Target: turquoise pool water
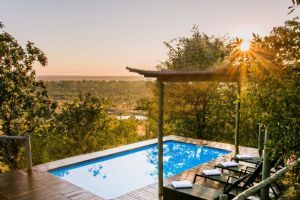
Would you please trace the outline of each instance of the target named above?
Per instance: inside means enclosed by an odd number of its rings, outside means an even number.
[[[115,198],[129,192],[156,182],[158,178],[158,171],[157,167],[158,155],[157,143],[139,148],[96,159],[49,171],[52,174],[56,176],[106,199],[110,199]],[[174,141],[166,141],[163,146],[164,174],[164,178],[167,178],[204,163],[229,153],[230,151],[185,143]]]

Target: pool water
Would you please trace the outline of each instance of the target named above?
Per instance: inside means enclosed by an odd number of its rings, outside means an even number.
[[[49,171],[52,174],[56,176],[106,199],[110,199],[115,198],[129,192],[156,182],[158,181],[158,170],[157,166],[158,158],[158,144],[153,144],[139,148],[100,158]],[[167,178],[204,163],[229,153],[229,151],[186,143],[174,141],[167,141],[163,143],[164,178]]]

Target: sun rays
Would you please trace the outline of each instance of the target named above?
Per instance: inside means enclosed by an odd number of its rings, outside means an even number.
[[[269,48],[262,46],[260,41],[254,41],[256,40],[249,41],[241,39],[236,39],[231,45],[231,53],[227,57],[224,62],[226,66],[231,67],[238,68],[242,65],[246,65],[247,67],[247,72],[252,72],[259,71],[263,73],[276,73],[280,71],[280,69],[276,63],[274,61],[275,54],[272,50],[272,48]]]
[[[250,49],[250,45],[251,45],[249,41],[245,40],[242,40],[242,41],[239,47],[240,49],[240,51],[244,52],[249,50]]]
[[[251,40],[240,39],[238,38],[231,43],[229,47],[231,52],[225,59],[224,65],[229,68],[229,76],[232,76],[239,72],[240,82],[243,93],[245,94],[247,87],[247,83],[248,75],[250,74],[256,78],[259,79],[263,78],[265,74],[280,74],[281,71],[277,64],[274,62],[275,54],[272,50],[272,48],[268,46],[262,45],[263,44],[260,39],[255,38]]]

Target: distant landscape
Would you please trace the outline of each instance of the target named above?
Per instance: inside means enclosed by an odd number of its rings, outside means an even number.
[[[68,75],[45,75],[41,76],[37,76],[37,80],[50,81],[63,81],[74,80],[78,81],[85,80],[104,81],[144,81],[149,80],[141,76],[86,76]]]
[[[79,95],[84,95],[90,92],[96,95],[100,98],[106,99],[110,105],[110,110],[111,114],[117,115],[137,113],[142,114],[141,112],[137,110],[137,103],[144,99],[148,99],[152,96],[152,92],[151,87],[153,84],[153,82],[141,77],[129,76],[96,76],[92,77],[86,76],[41,76],[37,78],[44,81],[48,91],[49,97],[54,100],[61,104],[65,102],[69,102],[79,97]]]

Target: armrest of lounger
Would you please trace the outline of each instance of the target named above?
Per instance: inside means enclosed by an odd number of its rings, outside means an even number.
[[[197,177],[201,177],[205,179],[211,177],[213,177],[213,175],[207,175],[203,173],[199,174],[195,174],[193,182],[194,184],[196,181]]]
[[[208,179],[215,181],[221,182],[222,183],[226,183],[226,178],[224,178],[228,176],[228,174],[214,175],[208,175],[201,173],[203,174],[195,174],[193,182],[194,184],[196,181],[197,177],[201,177],[205,179],[205,180]]]
[[[256,167],[247,166],[246,168],[247,169],[245,170],[250,172],[250,169],[253,170],[257,169],[256,168]],[[253,171],[252,170],[252,172],[253,172]]]
[[[195,174],[193,181],[193,183],[195,183],[197,178],[197,177],[201,177],[205,179],[206,181],[206,178],[210,177],[209,176],[202,173],[203,174]]]
[[[193,183],[195,183],[197,178],[198,177],[202,177],[201,174],[195,174],[194,176]]]
[[[235,176],[229,175],[227,180],[226,184],[232,184],[228,181],[231,179],[235,179],[238,180],[240,178]]]
[[[218,168],[221,169],[222,173],[224,169],[227,169],[223,166],[224,165],[218,164],[214,166],[214,169]]]
[[[241,177],[245,175],[249,172],[249,169],[248,171],[246,167],[244,170],[243,168],[240,172],[239,177]]]

